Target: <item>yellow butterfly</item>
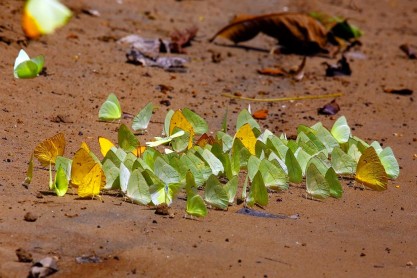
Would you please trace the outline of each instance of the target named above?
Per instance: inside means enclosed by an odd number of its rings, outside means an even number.
[[[96,163],[91,169],[83,178],[81,183],[78,188],[78,195],[82,198],[93,197],[99,195],[100,191],[104,186],[105,182],[105,176],[100,164]]]
[[[364,184],[372,189],[379,191],[385,190],[387,189],[388,179],[385,169],[382,164],[374,148],[370,147],[365,150],[361,156],[357,165],[356,175],[355,179],[360,183]]]
[[[195,134],[194,129],[192,125],[185,117],[181,111],[182,110],[177,110],[173,115],[171,118],[169,129],[169,135],[172,135],[175,127],[179,128],[184,131],[190,134],[189,142],[188,145],[188,149],[192,148],[193,142],[193,138]]]
[[[97,164],[92,157],[88,151],[84,148],[80,148],[74,155],[71,170],[71,183],[73,187],[79,187],[83,182],[84,177],[90,172],[93,167]]]
[[[235,136],[235,138],[238,138],[242,143],[249,151],[252,155],[255,155],[255,146],[257,139],[249,123],[246,124],[240,127]]]
[[[52,137],[47,139],[36,146],[34,151],[34,155],[39,161],[43,166],[47,166],[51,164],[55,164],[55,160],[57,156],[61,156],[64,154],[65,148],[65,144],[66,144],[64,135],[63,133],[59,133]]]
[[[104,157],[105,157],[109,150],[113,147],[115,147],[115,145],[108,139],[104,137],[99,136],[98,139],[100,147],[100,150],[103,156]],[[136,149],[132,150],[132,152],[136,157],[140,157],[146,149],[146,147],[144,146],[138,146]]]

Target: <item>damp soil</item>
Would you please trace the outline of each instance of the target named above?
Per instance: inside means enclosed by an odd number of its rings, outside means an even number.
[[[0,95],[0,277],[26,277],[32,263],[18,262],[17,249],[25,250],[37,261],[47,256],[57,257],[59,270],[54,277],[218,277],[282,277],[286,276],[333,277],[409,277],[417,275],[416,203],[417,193],[417,107],[416,103],[417,77],[417,61],[408,59],[398,47],[404,43],[417,45],[417,31],[415,27],[417,4],[411,0],[361,1],[342,0],[306,1],[256,1],[174,0],[156,1],[122,0],[65,1],[75,14],[71,21],[53,35],[29,42],[25,40],[20,25],[20,15],[23,1],[0,1]],[[101,200],[81,200],[72,192],[61,198],[47,193],[48,171],[35,166],[34,179],[28,188],[22,186],[31,152],[39,142],[62,131],[67,139],[66,155],[71,157],[82,141],[86,141],[95,153],[99,153],[97,137],[104,136],[116,142],[118,124],[98,122],[98,109],[111,91],[118,95],[124,112],[137,113],[149,100],[158,106],[147,133],[139,137],[142,143],[161,133],[163,119],[168,109],[190,108],[208,120],[211,132],[220,129],[222,115],[228,108],[232,127],[239,111],[251,105],[252,110],[269,109],[269,116],[260,125],[277,133],[285,132],[288,136],[295,135],[298,124],[311,125],[319,121],[329,128],[339,115],[346,115],[354,134],[369,141],[377,140],[393,149],[401,167],[399,179],[390,182],[387,191],[380,192],[354,187],[349,179],[342,180],[344,191],[343,198],[318,201],[305,198],[304,184],[292,185],[286,192],[270,194],[270,202],[263,212],[279,215],[298,215],[298,218],[267,218],[235,213],[243,207],[235,204],[226,211],[211,210],[205,219],[191,220],[184,218],[185,199],[176,199],[171,209],[173,215],[156,215],[154,210],[127,202],[119,195],[103,195]],[[307,11],[318,10],[345,17],[365,31],[359,51],[365,56],[347,58],[353,75],[342,77],[326,77],[324,62],[335,64],[337,60],[325,57],[308,57],[303,80],[297,83],[290,78],[262,76],[257,73],[257,69],[279,65],[287,69],[298,65],[303,58],[296,55],[273,55],[268,52],[275,44],[274,40],[263,35],[243,44],[252,48],[233,47],[227,40],[209,44],[208,39],[236,14],[260,14],[284,11]],[[196,40],[187,49],[187,73],[177,73],[125,63],[127,46],[115,42],[130,33],[152,38],[167,38],[173,29],[183,29],[195,24],[199,29]],[[270,103],[251,102],[226,98],[223,93],[238,93],[245,96],[274,98],[343,92],[337,101],[341,109],[336,116],[321,116],[316,111],[331,99]],[[43,53],[46,57],[47,75],[29,80],[15,80],[12,73],[14,58],[23,46],[31,56]],[[405,96],[385,93],[386,88],[414,90],[414,94]],[[76,258],[83,256],[100,257],[97,263],[77,263]],[[99,18],[83,13],[83,9],[97,9],[100,13]],[[123,123],[130,125],[130,119],[123,119]]]

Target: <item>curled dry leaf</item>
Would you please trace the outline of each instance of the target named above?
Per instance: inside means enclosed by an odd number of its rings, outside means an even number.
[[[246,15],[238,16],[229,24],[216,33],[209,41],[212,42],[217,37],[223,37],[237,43],[247,41],[253,38],[259,33],[263,33],[278,40],[279,44],[286,48],[290,52],[310,55],[320,53],[328,53],[326,46],[328,41],[327,36],[328,32],[322,24],[307,14],[297,13],[276,13],[257,16],[250,16]]]
[[[171,36],[171,41],[169,45],[171,53],[185,53],[184,49],[183,48],[191,45],[191,42],[195,37],[199,29],[195,26],[192,27],[184,30],[185,31],[180,31],[176,29],[171,33],[170,38]]]
[[[348,63],[346,58],[343,55],[342,58],[338,61],[336,65],[331,65],[327,63],[324,63],[327,65],[326,72],[326,76],[332,77],[335,76],[350,76],[352,73],[349,63]]]
[[[331,102],[326,104],[322,107],[318,109],[318,113],[324,115],[334,115],[340,111],[340,107],[336,101],[336,99],[333,99]]]
[[[215,139],[213,136],[209,135],[207,133],[203,133],[200,138],[197,140],[196,145],[200,146],[200,147],[204,148],[207,144],[212,145],[214,144],[216,140]]]
[[[266,109],[262,109],[255,111],[252,115],[255,119],[259,120],[263,120],[267,118],[268,114],[268,110]]]
[[[403,44],[398,47],[407,55],[409,59],[417,59],[417,51],[416,47],[408,44]]]

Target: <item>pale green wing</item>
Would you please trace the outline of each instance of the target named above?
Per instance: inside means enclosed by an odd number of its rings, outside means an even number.
[[[315,198],[320,199],[324,199],[330,196],[330,188],[328,183],[323,175],[319,171],[314,163],[310,163],[307,169],[306,176],[306,190],[309,195]]]
[[[152,103],[150,102],[134,117],[132,125],[132,129],[136,131],[139,130],[146,130],[149,124],[150,120],[152,116],[153,108],[154,108]]]
[[[354,159],[349,155],[344,152],[343,151],[340,147],[335,147],[332,152],[331,155],[331,164],[337,174],[347,175],[348,174],[355,174],[356,172],[357,161]]]
[[[341,116],[341,117],[337,119],[333,126],[331,130],[331,133],[336,140],[340,143],[346,143],[351,135],[351,130],[349,126],[345,117],[346,116]]]
[[[391,148],[387,147],[388,148],[383,149],[378,155],[385,170],[389,178],[394,179],[398,178],[400,170],[399,165],[397,161]]]
[[[280,166],[277,161],[275,165],[274,162],[273,162],[263,159],[260,163],[259,168],[259,172],[261,173],[265,186],[273,190],[284,190],[288,189],[288,184],[289,180],[288,177],[285,172]]]
[[[341,198],[342,196],[343,190],[339,180],[335,171],[331,166],[327,171],[325,175],[325,179],[327,182],[329,186],[330,192],[330,196],[334,198]]]
[[[251,184],[251,186],[246,202],[248,206],[252,206],[256,204],[262,206],[266,206],[268,203],[268,194],[264,181],[260,172],[257,172]]]
[[[127,187],[126,196],[133,202],[138,204],[147,205],[151,202],[151,195],[149,189],[149,187],[145,179],[141,173],[139,169],[135,169],[131,174],[128,183]]]
[[[216,176],[212,175],[208,178],[208,179],[206,183],[204,195],[204,200],[209,204],[219,209],[225,210],[228,208],[229,198],[228,194],[226,192],[218,180]]]
[[[56,172],[54,184],[53,188],[56,194],[61,197],[65,195],[68,189],[68,186],[69,182],[67,178],[65,170],[61,167],[59,167],[57,172]]]
[[[111,93],[101,107],[99,111],[99,119],[103,121],[111,121],[120,119],[122,115],[122,111],[120,105],[120,104],[115,94]]]
[[[192,125],[193,129],[196,134],[201,134],[206,133],[208,129],[208,125],[206,121],[204,119],[194,112],[187,108],[181,109],[184,116],[187,120]]]

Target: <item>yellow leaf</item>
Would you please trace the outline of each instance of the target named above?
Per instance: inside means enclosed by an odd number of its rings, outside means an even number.
[[[55,160],[57,156],[61,156],[64,154],[65,148],[65,138],[63,133],[60,133],[50,138],[49,138],[37,145],[34,151],[34,157],[36,157],[43,166],[47,166],[51,164],[55,164]]]
[[[238,138],[242,143],[249,151],[252,155],[255,155],[255,146],[257,138],[256,138],[254,133],[250,125],[248,123],[240,127],[235,136],[235,138]]]

